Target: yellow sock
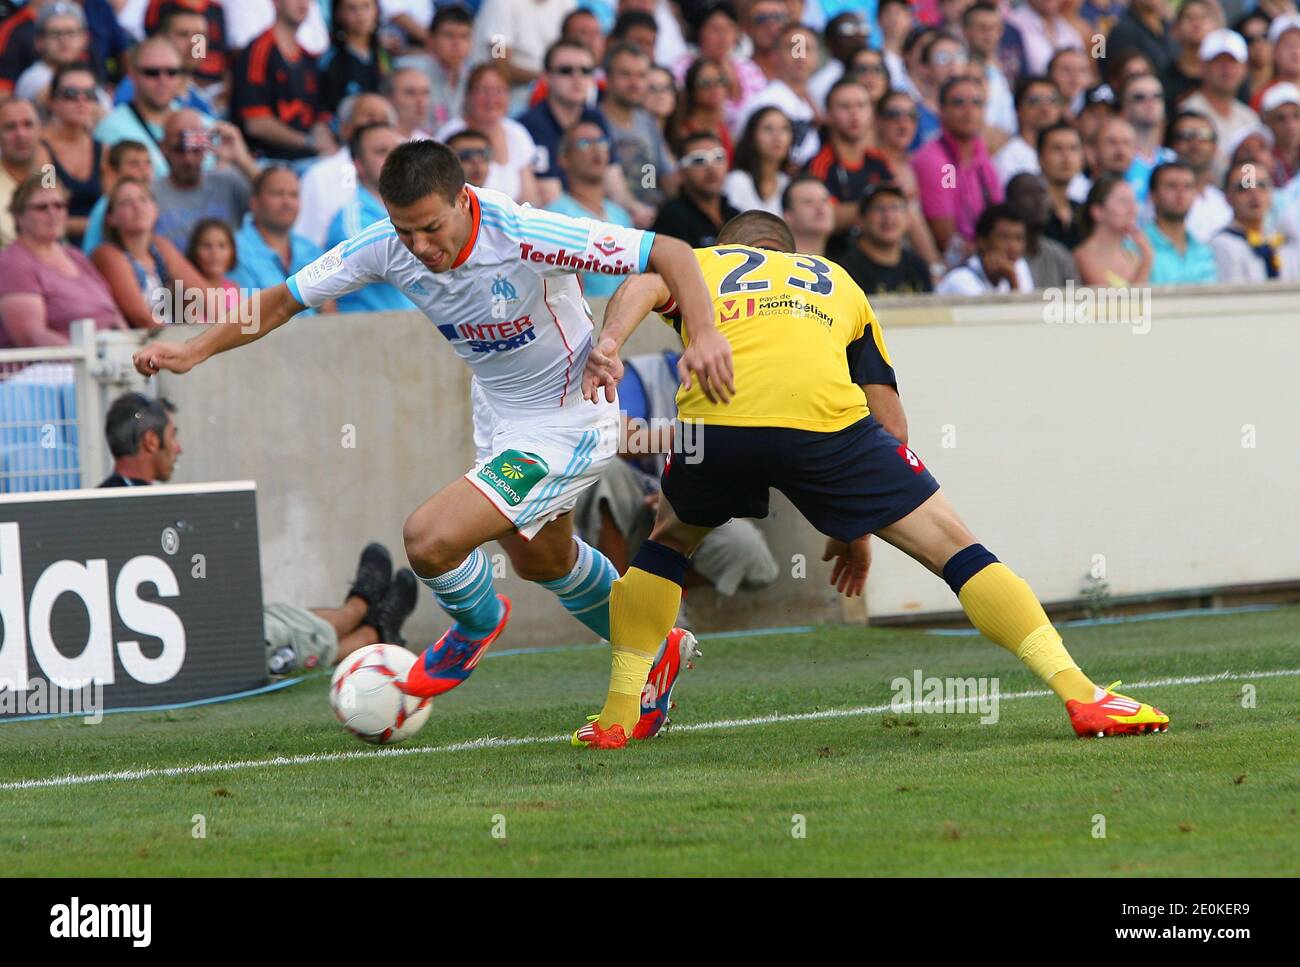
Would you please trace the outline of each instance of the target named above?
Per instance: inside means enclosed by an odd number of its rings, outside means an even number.
[[[640,698],[659,646],[671,629],[680,606],[681,586],[675,582],[641,569],[633,565],[621,578],[613,583],[609,602],[611,627],[612,663],[609,693],[597,723],[603,730],[620,723],[629,737],[640,716]]]
[[[1060,635],[1051,624],[1040,603],[1027,583],[999,561],[985,567],[965,582],[958,595],[965,612],[977,629],[988,638],[1013,653],[1063,700],[1094,701],[1096,687],[1080,670],[1065,648]]]

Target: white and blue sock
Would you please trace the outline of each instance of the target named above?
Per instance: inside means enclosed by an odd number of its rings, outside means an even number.
[[[501,607],[494,590],[491,566],[487,555],[477,547],[457,568],[437,576],[419,578],[433,593],[440,606],[453,620],[455,633],[472,640],[484,638],[494,630],[501,617]]]
[[[612,563],[601,553],[575,535],[574,540],[577,546],[577,559],[571,571],[563,577],[553,580],[536,582],[541,586],[555,593],[566,610],[587,627],[606,640],[610,638],[609,598],[611,588],[618,575]]]

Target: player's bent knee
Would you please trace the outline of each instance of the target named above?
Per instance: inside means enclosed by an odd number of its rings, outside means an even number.
[[[451,571],[467,557],[467,550],[449,540],[435,529],[420,523],[413,514],[407,521],[403,533],[405,550],[412,569],[421,577],[432,577]]]

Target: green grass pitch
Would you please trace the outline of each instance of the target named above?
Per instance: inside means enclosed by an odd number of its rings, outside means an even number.
[[[1172,715],[1168,735],[1086,741],[1075,740],[1059,702],[1049,697],[1003,699],[997,724],[980,725],[978,715],[879,712],[790,720],[799,713],[886,705],[895,676],[996,676],[1003,695],[1042,688],[1010,655],[981,639],[854,627],[703,641],[704,656],[676,692],[678,731],[616,753],[596,753],[541,739],[573,730],[603,694],[608,672],[606,651],[594,649],[504,655],[484,662],[469,683],[437,702],[426,728],[395,756],[361,745],[333,722],[322,675],[264,697],[179,711],[109,715],[96,727],[69,720],[0,725],[0,849],[8,875],[584,874],[1129,875],[1143,876],[1294,874],[1300,863],[1300,608],[1070,629],[1066,644],[1095,680],[1132,683],[1231,674],[1234,678],[1131,689]],[[16,789],[23,780],[253,761],[260,765]],[[487,736],[534,741],[473,746]],[[716,722],[765,717],[777,721],[710,726]]]

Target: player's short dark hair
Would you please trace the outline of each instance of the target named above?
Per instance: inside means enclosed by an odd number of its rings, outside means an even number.
[[[172,413],[176,412],[176,406],[165,398],[152,399],[138,392],[128,392],[111,403],[106,419],[105,432],[111,454],[115,459],[134,455],[138,453],[145,434],[151,431],[155,432],[161,444]]]
[[[1175,170],[1185,172],[1195,178],[1193,170],[1187,163],[1180,160],[1174,160],[1159,164],[1152,170],[1149,180],[1149,191],[1153,194],[1157,189],[1160,178],[1167,171]]]
[[[430,33],[436,33],[444,24],[461,24],[473,27],[473,15],[467,7],[458,3],[452,3],[438,6],[431,22]]]
[[[618,15],[610,32],[609,40],[623,40],[629,31],[638,27],[650,29],[658,33],[658,25],[653,15],[640,10],[628,10]]]
[[[795,251],[795,241],[792,233],[785,221],[768,212],[760,210],[749,210],[730,219],[722,228],[717,237],[717,244],[735,244],[763,248],[773,248],[778,251],[791,252]]]
[[[1022,215],[1006,203],[999,203],[987,207],[980,215],[975,226],[975,235],[977,239],[987,239],[991,237],[998,222],[1004,221],[1017,223],[1027,228],[1026,222]]]
[[[368,123],[360,126],[355,129],[348,141],[348,146],[351,156],[354,160],[358,157],[364,142],[365,135],[372,131],[381,129],[396,130],[389,123],[381,121]]]
[[[120,172],[126,154],[132,151],[142,151],[148,154],[148,147],[142,142],[127,139],[116,143],[108,151],[108,165],[114,172]]]
[[[1039,132],[1036,139],[1035,150],[1037,154],[1041,156],[1047,140],[1048,136],[1054,133],[1064,131],[1070,132],[1076,136],[1082,141],[1082,135],[1076,127],[1065,120],[1061,120],[1054,124],[1048,126]]]
[[[561,37],[550,46],[545,52],[543,66],[545,71],[550,71],[555,54],[562,50],[574,50],[585,54],[589,57],[593,56],[591,51],[583,44],[572,38]]]
[[[433,194],[437,194],[449,202],[454,202],[465,183],[464,170],[456,154],[447,145],[431,140],[416,140],[402,143],[389,154],[382,168],[379,183],[380,193],[384,201],[399,207],[411,205]]]

